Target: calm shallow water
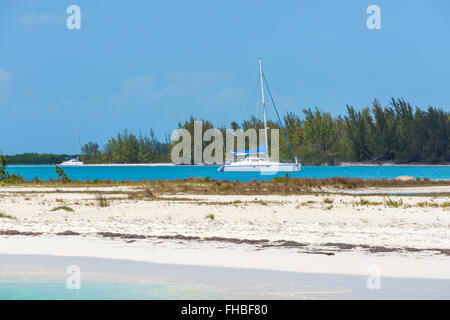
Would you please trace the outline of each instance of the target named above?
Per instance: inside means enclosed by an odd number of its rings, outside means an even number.
[[[115,282],[84,282],[80,290],[68,290],[63,280],[58,281],[50,279],[38,279],[8,278],[0,281],[0,300],[39,300],[96,299],[185,299],[187,298],[206,299],[200,295],[192,294],[190,297],[186,291],[185,295],[181,294],[177,294],[176,290],[171,289],[167,286],[155,284],[148,284],[146,285],[137,283]]]
[[[275,176],[284,176],[285,173],[266,175],[262,175],[256,172],[243,172],[239,173],[225,172],[217,172],[218,166],[106,166],[83,166],[81,167],[64,167],[64,171],[68,174],[69,178],[76,180],[97,179],[108,179],[117,181],[128,180],[133,180],[133,181],[145,179],[149,180],[158,179],[170,180],[200,177],[221,180],[231,180],[248,181],[253,179],[262,180],[270,180]],[[323,166],[319,167],[304,166],[300,172],[289,173],[291,177],[319,178],[338,177],[346,177],[370,179],[377,178],[394,178],[400,176],[410,176],[422,178],[427,178],[435,180],[446,180],[450,179],[450,166],[378,166],[356,167]],[[12,165],[7,167],[10,173],[18,173],[22,175],[27,179],[32,179],[36,177],[42,180],[56,179],[57,175],[53,166],[14,166]]]
[[[368,290],[367,285],[367,276],[302,273],[251,269],[174,265],[110,259],[81,257],[34,255],[0,255],[0,300],[19,299],[281,299],[448,299],[450,292],[450,279],[419,279],[382,277],[380,290]],[[81,272],[81,290],[69,290],[66,285],[67,276],[66,267],[73,264],[79,265]]]

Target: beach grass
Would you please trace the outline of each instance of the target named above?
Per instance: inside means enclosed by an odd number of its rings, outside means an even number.
[[[157,198],[150,188],[147,187],[137,192],[130,192],[127,194],[129,199],[134,200],[154,200]]]
[[[215,215],[214,214],[210,214],[206,216],[205,215],[205,219],[215,220],[213,219],[215,219]]]
[[[363,198],[359,198],[361,199],[357,202],[355,202],[355,204],[365,206],[375,206],[382,205],[382,203],[380,202],[371,201]]]
[[[398,208],[402,206],[403,204],[403,200],[401,199],[397,201],[394,200],[388,197],[389,198],[386,198],[384,203],[386,207]]]
[[[442,208],[450,208],[450,202],[445,202],[440,205]]]
[[[112,186],[149,187],[151,192],[159,188],[169,188],[188,189],[192,187],[196,190],[203,189],[213,190],[216,192],[227,194],[228,193],[232,194],[233,190],[252,189],[256,187],[259,189],[267,188],[281,192],[285,190],[288,191],[328,188],[351,189],[374,187],[389,187],[393,188],[410,187],[439,186],[450,186],[450,180],[433,180],[425,179],[404,181],[393,179],[368,179],[356,178],[336,177],[319,179],[315,178],[291,178],[280,177],[274,180],[266,180],[264,181],[256,180],[242,182],[238,181],[196,178],[169,180],[141,180],[135,181],[125,180],[121,181],[107,180],[72,180],[68,182],[53,179],[46,181],[36,179],[23,181],[18,183],[7,183],[6,186],[51,187],[71,187]]]
[[[429,202],[425,201],[426,202],[421,202],[417,203],[417,207],[418,206],[422,208],[427,207],[436,207],[436,208],[440,206],[438,203],[433,202]]]
[[[8,215],[4,213],[0,212],[0,218],[3,219],[9,219],[16,220],[16,217],[9,215]]]
[[[306,201],[304,201],[298,204],[297,205],[296,207],[297,209],[302,207],[306,207],[310,206],[310,205],[315,203],[314,201],[310,200]]]
[[[58,206],[56,207],[52,208],[54,209],[49,210],[53,212],[56,211],[63,210],[67,212],[73,212],[75,211],[71,208],[67,206]]]
[[[109,199],[104,196],[103,196],[99,194],[96,197],[96,199],[98,206],[103,207],[101,208],[105,207],[109,207],[110,205]]]
[[[62,190],[58,188],[87,188],[83,190],[78,190],[77,193],[84,193],[103,194],[98,191],[88,189],[92,187],[118,187],[123,189],[112,189],[107,194],[124,194],[131,200],[145,200],[150,201],[159,200],[162,195],[236,195],[295,195],[326,194],[330,195],[337,194],[351,194],[360,190],[366,190],[365,196],[379,195],[388,197],[394,195],[393,191],[383,192],[383,189],[397,189],[408,187],[413,187],[417,188],[450,186],[450,180],[434,181],[425,179],[408,181],[402,181],[391,179],[368,179],[335,177],[323,179],[301,178],[280,178],[275,181],[270,180],[264,181],[254,180],[245,182],[225,180],[206,180],[202,178],[167,180],[116,181],[106,180],[94,180],[62,182],[54,180],[37,182],[35,180],[9,186],[41,188],[56,188],[56,193],[73,192],[68,190]],[[449,197],[450,192],[435,192],[430,194],[421,194],[425,196]],[[109,206],[108,201],[98,198],[96,203],[103,208]],[[382,203],[361,201],[356,205],[379,205]],[[392,206],[395,204],[388,201],[385,206]],[[416,196],[413,191],[410,196]],[[62,204],[62,199],[56,199]],[[367,189],[374,189],[372,193]],[[131,190],[122,190],[129,187]],[[20,193],[20,189],[14,192]]]

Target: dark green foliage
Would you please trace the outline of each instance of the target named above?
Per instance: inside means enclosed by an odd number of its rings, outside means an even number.
[[[377,100],[374,100],[372,110],[374,121],[371,127],[371,143],[373,146],[373,156],[374,160],[395,160],[395,154],[394,150],[396,142],[396,126],[395,111],[391,108],[382,108]]]
[[[426,162],[436,163],[448,161],[450,157],[450,126],[449,115],[442,110],[437,110],[429,107],[426,113],[424,113],[423,131],[418,133],[417,139],[422,138],[423,146],[423,150],[421,154],[421,159]],[[414,147],[417,151],[420,146],[415,145],[411,142],[413,149]],[[419,123],[415,124],[418,128]]]
[[[50,210],[50,211],[54,212],[55,211],[63,210],[69,212],[73,212],[75,211],[71,208],[67,206],[60,206],[56,207]]]
[[[22,175],[16,174],[11,174],[6,171],[6,168],[8,164],[8,161],[6,157],[1,154],[0,155],[0,182],[3,184],[10,183],[15,184],[19,184],[25,182],[25,180]]]
[[[82,161],[85,163],[97,163],[102,162],[102,154],[101,152],[98,144],[93,142],[88,142],[81,148],[82,154]]]
[[[48,154],[26,153],[21,154],[11,155],[6,156],[9,164],[19,165],[40,164],[44,165],[45,164],[58,164],[64,161],[68,158],[75,157],[72,155]]]
[[[153,130],[150,131],[149,135],[141,135],[138,136],[125,130],[121,133],[119,132],[116,137],[110,138],[103,149],[104,150],[100,150],[99,145],[93,142],[89,142],[82,147],[82,161],[87,164],[92,163],[145,163],[166,162],[170,162],[169,143],[162,143],[157,140]]]
[[[69,179],[67,175],[62,168],[57,165],[55,165],[55,171],[58,175],[58,180],[63,182],[64,183],[72,181]]]
[[[195,121],[201,121],[202,123],[202,137],[206,130],[214,128],[214,127],[210,121],[205,120],[201,120],[195,119],[191,116],[188,121],[183,122],[185,123],[180,123],[178,124],[178,128],[183,129],[185,129],[190,133],[191,137],[191,162],[194,163],[194,142],[195,138],[194,137],[194,133]],[[202,144],[202,150],[210,143],[203,141]],[[171,161],[170,156],[169,157],[169,161]],[[225,137],[223,130],[222,133]],[[173,147],[173,144],[170,146]]]
[[[264,125],[263,121],[259,119],[254,116],[250,116],[252,117],[248,120],[243,121],[241,128],[244,130],[247,130],[252,128],[257,130],[262,129],[264,129]]]
[[[430,107],[425,111],[413,107],[402,99],[392,99],[388,107],[383,108],[376,99],[372,104],[372,109],[365,108],[358,112],[351,106],[347,106],[347,114],[343,117],[339,116],[333,119],[330,114],[321,111],[317,108],[313,111],[309,109],[303,110],[304,119],[299,119],[294,113],[289,113],[284,119],[287,134],[295,152],[302,160],[303,164],[333,164],[342,161],[365,162],[375,162],[392,161],[398,163],[409,163],[413,162],[428,163],[444,163],[450,161],[450,114],[440,109]],[[280,156],[282,160],[292,159],[287,148],[280,143]]]
[[[333,160],[336,156],[336,145],[337,141],[336,122],[334,121],[329,113],[322,112],[316,108],[313,112],[309,109],[303,111],[305,118],[303,122],[303,126],[305,145],[305,153],[302,159],[312,163],[328,163],[333,162]]]
[[[324,164],[333,165],[343,161],[380,163],[387,161],[399,163],[439,163],[450,162],[450,113],[430,106],[425,111],[412,106],[403,99],[392,99],[387,107],[382,107],[378,100],[374,100],[371,108],[364,108],[359,111],[348,105],[346,115],[333,118],[330,113],[317,109],[301,109],[302,117],[293,112],[288,112],[282,120],[287,135],[295,154],[303,164],[309,165]],[[83,146],[81,159],[86,163],[142,163],[171,162],[171,153],[174,143],[170,143],[168,137],[164,143],[157,140],[153,131],[146,135],[135,135],[126,130],[109,140],[102,149],[96,142],[89,142]],[[21,164],[58,164],[66,159],[67,155],[29,154],[2,157],[5,164],[1,166],[0,177],[6,177],[6,163]],[[263,129],[263,122],[254,116],[240,124],[232,122],[231,129]],[[282,161],[293,161],[285,136],[279,130],[280,146],[279,154]],[[178,124],[179,128],[187,129],[191,134],[191,150],[193,163],[194,141],[194,118],[190,117],[186,122]],[[202,120],[202,133],[214,126],[210,121]],[[272,129],[281,129],[277,121],[268,121],[268,126]],[[219,128],[225,138],[225,126]],[[203,149],[211,142],[203,142]],[[271,142],[269,129],[269,148]]]
[[[3,182],[7,184],[18,184],[25,183],[26,181],[24,177],[23,179],[23,176],[19,174],[9,174],[7,171],[6,175],[3,180],[0,180]]]
[[[0,180],[3,181],[6,176],[6,171],[7,161],[6,157],[1,154],[0,155]]]
[[[289,173],[285,173],[284,177],[278,177],[276,176],[272,178],[272,182],[280,183],[283,182],[288,183],[290,181],[291,177],[290,177]]]
[[[231,129],[235,130],[240,129],[240,127],[237,123],[233,121],[231,124]]]
[[[353,107],[347,105],[347,111],[348,115],[345,117],[346,125],[346,129],[348,133],[348,136],[352,146],[352,151],[351,160],[356,161],[365,161],[373,159],[373,145],[371,142],[370,136],[372,124],[372,120],[370,110],[366,108],[359,112],[356,112]]]

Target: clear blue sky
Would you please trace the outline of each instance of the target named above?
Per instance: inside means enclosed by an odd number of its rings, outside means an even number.
[[[215,125],[228,125],[233,120],[242,121],[256,112],[257,58],[263,55],[265,72],[282,113],[317,106],[336,115],[345,112],[345,105],[350,104],[359,109],[368,106],[375,97],[385,105],[391,97],[403,97],[418,107],[436,106],[450,111],[450,0],[418,1],[404,0],[292,1],[240,0],[144,1],[74,0],[68,1],[2,0],[0,5],[0,150],[6,154],[33,152],[75,153],[77,149],[74,134],[76,126],[82,143],[91,140],[103,144],[109,137],[126,128],[134,132],[147,132],[151,127],[162,137],[191,115],[212,120]],[[81,9],[81,30],[67,30],[66,25],[66,7],[76,3]],[[366,27],[367,7],[376,3],[381,9],[381,30],[370,30]]]

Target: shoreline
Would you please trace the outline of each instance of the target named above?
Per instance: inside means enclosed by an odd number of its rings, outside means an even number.
[[[377,291],[368,286],[374,264],[366,268],[367,273],[359,275],[332,273],[310,273],[233,267],[170,264],[92,257],[43,255],[18,255],[0,254],[0,299],[171,299],[216,299],[245,300],[262,299],[266,300],[279,299],[416,299],[448,299],[448,289],[450,285],[450,279],[431,277],[424,278],[408,277],[391,277],[387,271],[386,264],[379,266],[380,286]],[[67,270],[68,266],[77,266],[81,273],[81,290],[66,290],[65,285],[68,277]],[[436,271],[431,267],[430,272]],[[416,267],[429,267],[429,265]]]
[[[282,250],[276,249],[260,251],[248,246],[193,246],[175,241],[169,241],[153,243],[149,242],[139,242],[127,243],[123,240],[101,239],[92,237],[56,236],[42,236],[40,237],[2,237],[2,246],[0,250],[0,255],[12,255],[72,257],[74,264],[78,258],[96,258],[142,262],[171,265],[210,267],[288,272],[312,274],[325,274],[367,276],[369,267],[377,266],[385,277],[425,279],[450,279],[450,271],[448,267],[450,260],[449,256],[416,256],[385,253],[370,255],[359,252],[341,252],[333,256],[299,253],[294,250]]]
[[[450,164],[432,164],[410,163],[405,164],[385,163],[380,164],[372,163],[342,163],[337,165],[303,165],[303,167],[450,167]],[[78,166],[60,166],[63,167],[128,167],[166,167],[170,166],[185,167],[217,167],[221,165],[195,164],[191,164],[177,165],[173,163],[137,163],[135,164],[105,163],[103,164],[85,164]],[[55,166],[55,164],[9,164],[8,167],[16,167],[39,166]]]

